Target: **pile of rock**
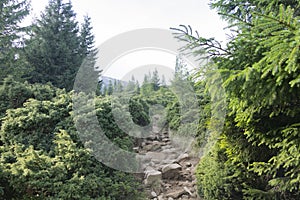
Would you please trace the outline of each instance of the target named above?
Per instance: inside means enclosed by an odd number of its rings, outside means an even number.
[[[195,171],[195,168],[200,159],[192,157],[187,153],[183,151],[172,143],[166,130],[164,133],[154,133],[143,141],[139,146],[135,147],[135,151],[142,155],[143,171],[144,171],[143,178],[143,182],[145,186],[145,190],[148,196],[148,199],[159,200],[191,200],[200,199],[197,197]]]

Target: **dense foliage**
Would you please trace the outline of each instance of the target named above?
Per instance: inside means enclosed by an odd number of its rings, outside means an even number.
[[[245,1],[241,0],[231,1],[212,1],[212,7],[218,10],[229,23],[231,27],[235,32],[225,48],[213,39],[207,39],[192,35],[189,31],[182,30],[178,36],[190,40],[188,47],[194,49],[195,52],[206,52],[212,59],[214,65],[207,66],[206,71],[199,71],[198,76],[206,76],[206,82],[213,78],[212,74],[221,74],[228,104],[228,108],[225,125],[218,141],[213,148],[200,162],[198,168],[198,179],[199,193],[206,199],[299,199],[300,180],[299,165],[300,146],[299,135],[299,95],[300,89],[299,80],[299,31],[300,27],[299,20],[299,1]],[[219,92],[218,88],[214,88],[215,93]],[[208,85],[206,89],[211,89],[212,85]]]
[[[139,190],[140,186],[133,175],[115,170],[104,165],[95,158],[93,150],[85,148],[86,144],[82,141],[74,125],[73,106],[72,98],[74,93],[66,92],[72,89],[76,72],[84,58],[88,56],[89,62],[93,64],[97,52],[94,48],[94,38],[92,34],[91,19],[86,15],[80,29],[77,24],[71,2],[66,3],[59,0],[50,2],[41,18],[36,21],[30,30],[19,26],[20,21],[29,13],[29,5],[27,1],[0,1],[0,34],[1,38],[0,43],[1,74],[0,97],[0,199],[136,199],[143,198],[143,194]],[[122,131],[113,120],[111,105],[112,98],[99,96],[95,100],[98,120],[107,135],[112,141],[127,151],[131,151],[134,140]],[[28,32],[29,40],[23,40],[22,36]],[[132,107],[140,108],[140,104],[133,102]]]
[[[74,126],[74,122],[72,118],[72,103],[71,94],[67,93],[63,90],[57,89],[51,86],[23,84],[15,82],[10,82],[1,87],[8,89],[14,94],[23,95],[23,103],[13,104],[9,101],[1,101],[1,105],[7,105],[6,115],[2,120],[0,149],[1,153],[0,162],[1,179],[0,188],[0,195],[1,199],[115,199],[122,199],[126,198],[131,199],[139,198],[142,194],[137,195],[139,186],[133,176],[107,167],[95,159],[92,152],[84,147]],[[132,146],[133,140],[121,131],[111,120],[112,119],[109,101],[99,97],[97,105],[97,115],[106,133],[112,140],[117,142],[123,148],[129,150]]]

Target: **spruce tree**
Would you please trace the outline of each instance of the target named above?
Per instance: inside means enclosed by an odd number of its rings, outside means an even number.
[[[133,92],[135,89],[136,83],[135,82],[135,78],[132,74],[131,79],[132,80],[129,80],[126,86],[125,91],[128,92]]]
[[[153,90],[152,78],[150,71],[149,72],[149,73],[144,75],[144,79],[142,84],[141,87],[141,94],[148,97],[151,93]]]
[[[95,47],[95,38],[92,32],[91,18],[87,15],[85,16],[84,17],[84,21],[81,25],[80,34],[80,45],[81,55],[84,57],[88,55],[96,56],[97,52],[97,50]]]
[[[299,11],[300,5],[298,1],[245,1],[241,0],[229,1],[219,0],[213,4],[224,16],[231,26],[237,30],[226,47],[222,47],[214,40],[191,35],[189,29],[182,30],[182,37],[190,42],[186,48],[192,47],[196,54],[204,50],[212,57],[213,65],[208,65],[205,73],[199,71],[198,76],[205,80],[207,86],[207,90],[211,91],[212,97],[220,92],[221,87],[217,88],[212,82],[220,79],[216,79],[217,75],[221,75],[226,94],[228,105],[224,128],[216,144],[212,149],[200,162],[198,169],[198,177],[199,193],[206,199],[300,199],[299,147],[300,118],[300,85],[299,38],[300,20]]]
[[[20,56],[22,49],[22,40],[21,36],[24,32],[26,28],[20,26],[20,22],[29,14],[29,4],[27,0],[1,0],[0,3],[0,72],[1,70],[0,77],[0,81],[2,82],[4,78],[10,75],[14,77],[14,79],[20,79],[26,72],[26,65],[22,64]]]
[[[111,79],[110,81],[109,79],[108,87],[107,85],[106,95],[112,95],[114,90],[114,86]]]
[[[50,0],[48,5],[35,25],[32,31],[32,36],[27,46],[26,56],[28,61],[35,70],[31,73],[30,82],[34,83],[36,82],[43,83],[50,82],[55,86],[69,90],[72,89],[76,74],[83,60],[83,42],[79,34],[78,22],[76,20],[76,15],[73,9],[71,2],[64,3],[62,0]],[[86,46],[84,51],[88,51]]]
[[[159,89],[160,85],[160,79],[157,69],[156,69],[152,72],[151,83],[153,84],[153,88],[155,92],[156,91]]]

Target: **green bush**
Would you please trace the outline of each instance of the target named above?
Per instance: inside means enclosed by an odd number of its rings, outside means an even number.
[[[34,85],[13,83],[23,85],[30,97],[23,104],[7,110],[2,122],[0,137],[0,199],[7,199],[122,199],[139,199],[140,194],[138,194],[139,184],[132,175],[109,168],[96,160],[92,151],[83,147],[84,141],[82,141],[75,128],[73,118],[73,110],[72,93],[67,93],[62,90],[56,89],[50,86]],[[96,103],[96,108],[98,120],[111,140],[126,150],[131,150],[133,143],[133,139],[120,130],[113,120],[109,100],[97,96]]]

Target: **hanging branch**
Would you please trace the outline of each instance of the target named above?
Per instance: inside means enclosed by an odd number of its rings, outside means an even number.
[[[186,45],[179,50],[183,51],[192,50],[193,54],[201,55],[208,54],[208,57],[212,57],[227,56],[231,54],[228,50],[224,49],[220,43],[221,42],[219,42],[213,38],[205,39],[207,38],[200,37],[198,31],[193,31],[190,25],[186,26],[184,25],[180,25],[179,24],[180,28],[170,28],[171,30],[176,31],[174,34],[176,39],[183,41],[187,43],[187,45]]]

